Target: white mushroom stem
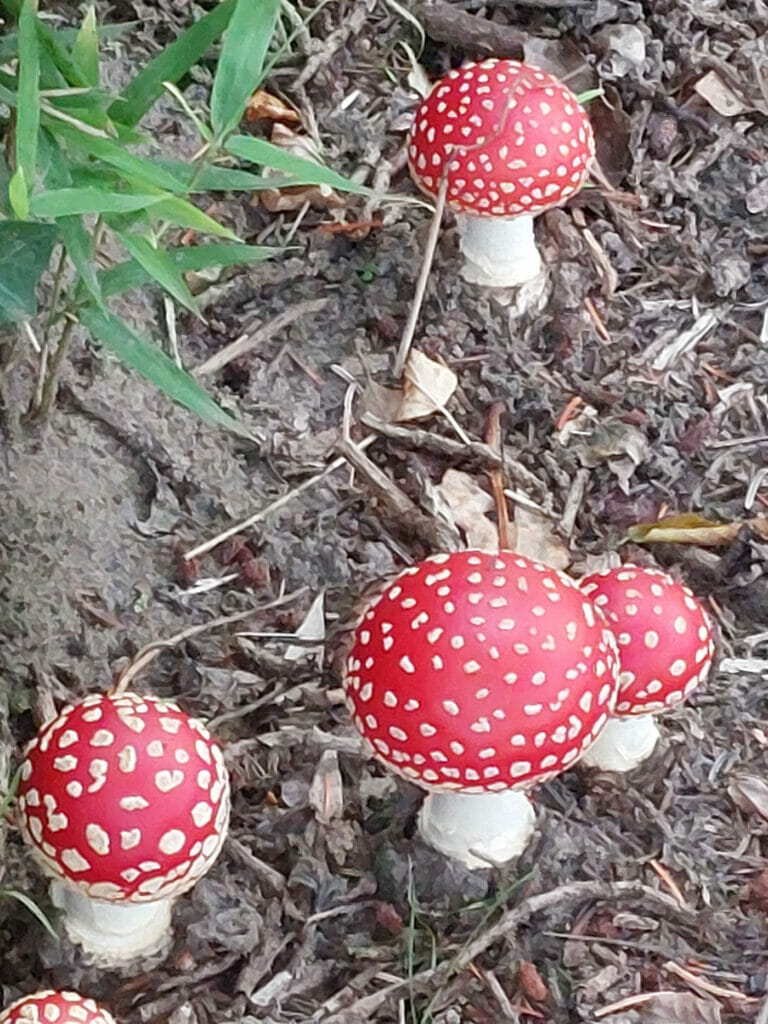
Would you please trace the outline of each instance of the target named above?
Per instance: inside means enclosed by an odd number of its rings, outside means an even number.
[[[472,794],[449,792],[430,793],[426,798],[419,814],[418,822],[419,832],[424,841],[445,855],[460,860],[471,869],[487,868],[519,856],[529,841],[534,829],[535,813],[529,798],[523,792],[510,790],[498,793]]]
[[[595,741],[581,758],[582,764],[608,771],[626,772],[635,768],[651,755],[660,737],[660,733],[653,716],[649,714],[617,718],[610,719]]]
[[[461,213],[457,218],[461,250],[465,258],[465,263],[461,271],[462,277],[469,282],[485,287],[509,288],[521,285],[535,278],[542,268],[542,261],[535,241],[532,216],[524,214],[511,218],[497,217],[481,217]]]
[[[111,964],[127,961],[139,956],[153,954],[160,951],[170,939],[172,899],[162,899],[144,903],[111,903],[93,900],[79,890],[59,880],[51,882],[51,898],[54,905],[63,911],[63,924],[68,937],[80,946],[94,961]]]

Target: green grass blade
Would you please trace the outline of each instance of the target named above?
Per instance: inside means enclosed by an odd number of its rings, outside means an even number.
[[[152,219],[158,218],[170,221],[178,226],[214,236],[230,239],[232,241],[239,241],[238,236],[231,230],[200,210],[187,200],[177,197],[169,197],[163,199],[155,204],[151,211]]]
[[[167,253],[174,266],[181,272],[190,271],[198,271],[211,267],[228,267],[261,262],[283,251],[277,248],[241,244],[210,243],[197,246],[178,248]],[[141,286],[147,282],[149,275],[135,260],[129,260],[103,272],[100,276],[102,294],[106,297],[117,295]]]
[[[33,197],[30,205],[32,213],[36,216],[53,218],[90,213],[102,214],[109,213],[127,213],[148,208],[162,200],[164,195],[131,194],[103,191],[96,188],[67,188],[43,192]]]
[[[198,307],[183,278],[181,273],[165,251],[154,247],[148,239],[125,232],[116,232],[117,236],[130,254],[149,275],[154,280],[182,305],[199,316]]]
[[[58,237],[56,229],[49,225],[15,221],[1,221],[0,226],[0,323],[15,322],[35,314],[37,307],[35,290],[38,280],[49,263],[52,251]]]
[[[221,54],[217,65],[211,97],[211,124],[217,138],[221,139],[236,127],[242,117],[249,98],[262,80],[264,61],[273,34],[281,0],[238,0],[224,37]]]
[[[98,87],[99,81],[99,41],[97,28],[95,7],[91,6],[87,10],[76,38],[73,48],[73,60],[85,76],[90,86]]]
[[[164,82],[176,83],[198,62],[212,44],[225,30],[235,8],[236,0],[224,0],[196,22],[143,68],[124,90],[122,97],[115,101],[108,110],[112,119],[128,126],[136,125],[164,92]]]
[[[37,0],[25,0],[19,19],[19,47],[18,102],[16,125],[16,164],[23,174],[23,182],[29,195],[34,187],[40,114],[39,84],[40,60],[37,32]]]
[[[30,211],[29,191],[23,169],[20,165],[14,173],[11,178],[8,185],[8,197],[11,208],[15,216],[20,220],[24,220],[28,219]]]
[[[3,896],[14,899],[28,910],[53,938],[58,941],[59,937],[45,914],[32,899],[25,894],[16,890],[4,889],[0,891]]]
[[[116,318],[93,309],[86,309],[80,315],[81,322],[97,339],[129,366],[136,370],[174,401],[190,410],[212,425],[222,427],[243,437],[254,439],[246,428],[222,409],[216,403],[189,373],[182,369],[154,344],[139,336]]]
[[[161,163],[135,155],[119,143],[85,134],[70,126],[56,123],[50,129],[52,133],[83,157],[100,160],[121,171],[125,177],[141,187],[157,188],[173,193],[186,194],[188,190],[188,181],[195,171],[191,166],[181,161],[176,165],[181,171],[181,175],[176,174]]]
[[[371,195],[370,189],[354,182],[328,168],[309,159],[298,157],[277,146],[264,140],[247,136],[237,135],[228,140],[225,147],[228,151],[245,160],[280,171],[303,184],[324,184],[336,189],[362,195]]]
[[[93,237],[86,229],[80,217],[76,216],[59,218],[58,224],[63,244],[72,263],[77,271],[84,286],[100,308],[104,307],[100,283],[93,254]]]
[[[13,775],[9,781],[8,789],[0,801],[0,819],[4,818],[7,812],[13,803],[15,799],[21,777],[21,764],[16,769]]]

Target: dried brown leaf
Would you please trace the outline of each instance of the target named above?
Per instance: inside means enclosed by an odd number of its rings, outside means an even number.
[[[338,763],[338,755],[336,750],[328,749],[323,752],[317,766],[310,786],[308,800],[319,822],[327,825],[336,818],[340,818],[343,812],[343,786]]]
[[[345,201],[328,185],[301,185],[283,188],[265,189],[256,193],[252,201],[254,205],[260,204],[271,212],[293,211],[301,208],[306,203],[317,209],[336,209],[345,207]],[[276,122],[272,127],[270,142],[287,152],[303,159],[321,163],[321,156],[312,139],[305,135],[299,134],[283,124]],[[269,176],[268,171],[264,171],[265,176]]]
[[[369,379],[364,389],[360,399],[359,409],[360,415],[369,414],[386,423],[390,423],[395,420],[403,400],[403,393],[401,389],[389,388]]]
[[[722,78],[715,70],[709,70],[694,86],[696,93],[704,99],[715,111],[723,116],[730,117],[741,115],[750,109]]]
[[[498,535],[496,526],[485,515],[494,508],[493,498],[469,474],[449,468],[445,473],[440,483],[435,490],[445,503],[454,522],[465,534],[468,546],[495,552],[498,548]]]
[[[755,813],[768,822],[768,783],[758,776],[748,775],[741,775],[733,779],[728,787],[729,796],[741,810],[748,814]]]
[[[666,517],[655,522],[634,524],[627,529],[627,535],[634,543],[671,543],[694,544],[707,547],[727,544],[733,541],[743,526],[747,525],[759,536],[768,539],[768,519],[757,517],[749,520],[720,523],[710,521],[694,513]]]
[[[246,120],[250,122],[262,119],[278,121],[298,122],[300,119],[298,113],[278,98],[264,90],[258,90],[251,96],[246,109]]]
[[[418,350],[412,349],[404,370],[403,398],[396,416],[397,421],[405,421],[423,418],[443,409],[457,387],[458,379],[455,373],[449,368],[429,358]]]
[[[689,993],[662,992],[657,994],[653,999],[638,1008],[640,1024],[721,1024],[721,1013],[719,1004],[712,1000],[701,998]]]
[[[522,961],[519,970],[519,984],[522,994],[527,998],[534,1002],[543,1002],[548,998],[549,992],[548,987],[535,965],[528,961]]]
[[[557,569],[565,569],[572,560],[568,549],[556,532],[554,522],[546,516],[534,510],[518,505],[515,510],[514,525],[514,550],[519,553]]]

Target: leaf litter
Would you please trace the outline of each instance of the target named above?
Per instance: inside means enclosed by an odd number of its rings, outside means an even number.
[[[158,656],[137,684],[170,696],[217,725],[236,784],[231,841],[213,873],[177,906],[174,955],[125,975],[97,971],[33,925],[20,904],[0,903],[5,998],[38,984],[65,983],[105,999],[123,1021],[377,1022],[539,1020],[732,1024],[765,1019],[765,749],[766,536],[743,523],[764,518],[766,411],[764,231],[765,73],[759,59],[768,27],[765,5],[741,0],[494,5],[492,20],[472,3],[418,7],[431,36],[420,62],[432,77],[493,43],[547,58],[593,89],[598,69],[606,96],[591,101],[606,179],[536,225],[552,271],[547,303],[537,315],[519,315],[463,284],[447,219],[414,344],[424,359],[411,384],[424,415],[396,422],[391,403],[377,406],[378,430],[360,406],[350,439],[371,463],[338,458],[345,388],[333,365],[400,395],[386,374],[417,275],[425,213],[413,206],[385,210],[386,229],[357,239],[318,231],[327,212],[299,191],[276,213],[260,205],[239,210],[238,233],[251,240],[298,244],[302,252],[221,278],[206,299],[206,323],[179,316],[179,342],[186,365],[201,365],[257,320],[267,324],[298,303],[327,301],[211,374],[211,384],[265,433],[262,453],[248,455],[175,409],[170,415],[145,388],[80,344],[50,437],[41,445],[12,436],[2,489],[4,565],[2,735],[6,747],[30,737],[35,704],[66,701],[110,680],[147,644],[224,614],[248,613],[247,627],[196,635]],[[510,497],[514,523],[553,564],[621,557],[656,563],[686,578],[717,616],[730,667],[663,723],[664,742],[653,761],[627,780],[572,771],[537,792],[538,835],[517,866],[473,876],[422,847],[411,835],[421,795],[368,759],[339,702],[338,677],[257,634],[297,635],[313,595],[324,594],[329,662],[363,598],[406,563],[468,536],[455,517],[437,534],[431,494],[449,482],[448,508],[487,501],[487,471],[501,464],[508,492],[519,491],[547,511],[529,515]],[[407,83],[417,34],[389,3],[348,6],[332,0],[305,26],[301,5],[283,5],[296,30],[295,51],[264,88],[321,125],[325,160],[369,185],[384,166],[394,190],[411,192],[400,161],[403,121],[419,100]],[[186,549],[289,496],[248,528],[249,558],[263,568],[202,593],[184,593],[172,583],[176,542]],[[124,75],[131,51],[158,51],[157,5],[123,4],[137,23],[109,74]],[[10,832],[4,882],[46,904],[45,885]],[[153,112],[150,130],[180,149],[194,151],[175,105]],[[503,401],[503,456],[482,441],[487,410]],[[627,530],[640,523],[663,530],[679,515],[693,543],[663,531],[651,548]],[[173,33],[189,18],[188,5],[163,0],[162,33]],[[585,414],[562,444],[557,419],[575,395]],[[155,302],[143,292],[128,310],[136,325],[155,324]],[[685,892],[688,912],[668,896],[651,860],[664,867]],[[199,556],[201,579],[226,576],[216,548]],[[74,580],[103,612],[98,622],[71,599]],[[357,221],[357,200],[339,197],[332,216]],[[695,87],[715,72],[715,104]],[[303,600],[264,609],[283,589]],[[698,531],[720,531],[717,546],[695,542]],[[188,83],[190,102],[206,97],[204,81]],[[142,537],[135,523],[162,523],[158,533]],[[729,91],[746,109],[723,113]],[[297,492],[328,464],[336,470]],[[568,512],[567,544],[557,525]]]

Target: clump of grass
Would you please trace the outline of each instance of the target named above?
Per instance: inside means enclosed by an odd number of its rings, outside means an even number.
[[[45,300],[40,348],[42,381],[33,402],[35,415],[45,416],[55,400],[57,373],[68,351],[72,330],[80,323],[99,342],[168,395],[209,422],[251,437],[250,431],[215,403],[198,382],[150,339],[142,336],[110,310],[110,299],[153,281],[179,306],[201,315],[184,273],[258,262],[280,254],[277,249],[245,244],[227,226],[201,210],[193,200],[203,192],[256,191],[260,189],[313,184],[362,193],[368,191],[322,165],[291,155],[266,141],[237,133],[246,105],[280,55],[273,42],[281,8],[280,0],[223,0],[154,58],[116,96],[102,84],[100,70],[102,42],[118,34],[119,27],[98,27],[94,7],[89,8],[78,29],[55,28],[38,10],[38,0],[0,0],[9,29],[0,41],[0,133],[4,127],[7,164],[0,151],[0,324],[26,323],[37,314],[37,284],[50,266],[54,284]],[[164,158],[161,147],[140,128],[141,120],[167,91],[174,95],[201,135],[200,152],[191,163]],[[219,47],[207,119],[190,110],[177,86],[218,41]],[[126,259],[105,269],[100,258],[107,237]],[[272,170],[270,177],[233,165],[241,160]],[[178,243],[183,230],[203,240],[189,247]]]

